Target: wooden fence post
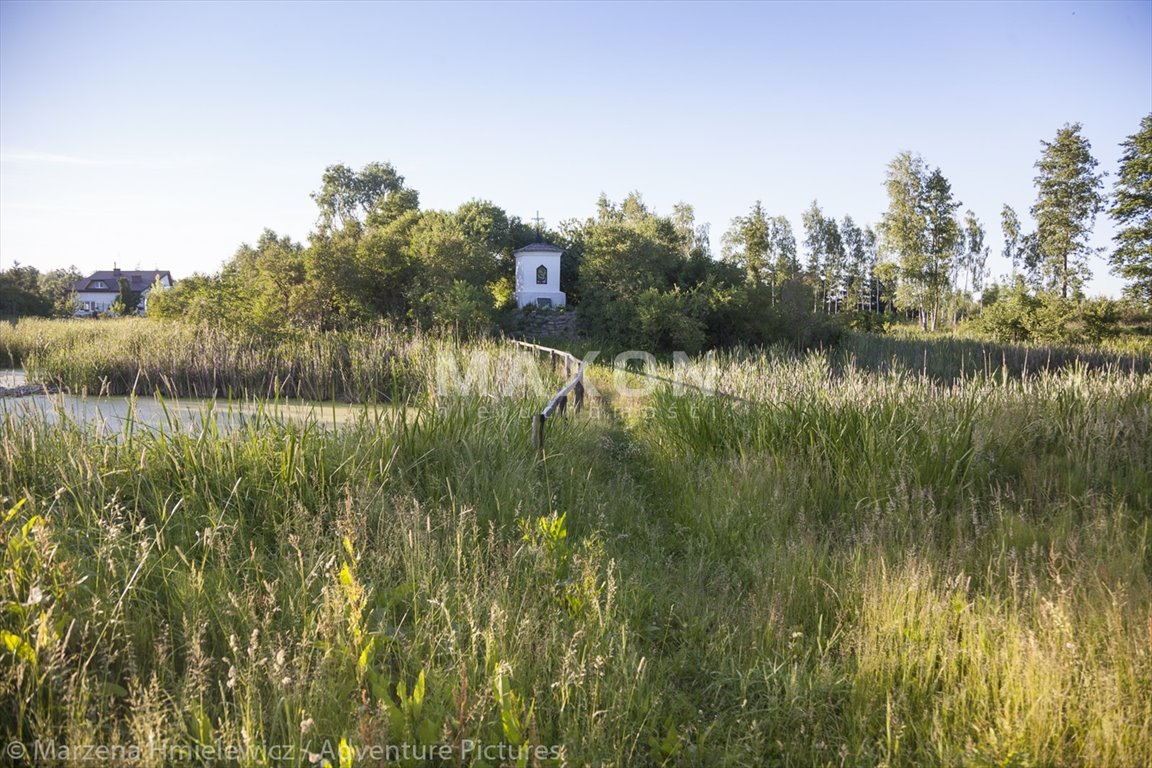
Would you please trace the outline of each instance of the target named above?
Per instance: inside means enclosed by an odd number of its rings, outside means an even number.
[[[545,442],[545,433],[546,417],[541,413],[533,414],[532,421],[532,441],[538,457],[542,457],[544,452]]]

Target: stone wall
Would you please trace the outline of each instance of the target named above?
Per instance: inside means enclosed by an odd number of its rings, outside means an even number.
[[[528,311],[518,310],[511,314],[506,330],[510,336],[528,339],[549,338],[577,338],[577,313],[573,310],[558,311],[529,309]]]

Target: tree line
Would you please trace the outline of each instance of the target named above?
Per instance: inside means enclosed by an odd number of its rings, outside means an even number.
[[[0,273],[0,317],[42,316],[72,316],[75,307],[70,288],[83,277],[74,266],[66,269],[56,269],[42,273],[34,267],[15,262],[12,266]]]
[[[802,213],[798,234],[787,217],[770,213],[758,201],[730,223],[714,255],[708,227],[697,223],[692,205],[679,202],[667,216],[651,209],[637,191],[616,202],[601,195],[594,214],[539,231],[487,200],[470,200],[453,211],[420,209],[419,195],[390,163],[370,163],[357,171],[344,165],[329,166],[313,194],[318,217],[306,245],[267,229],[253,245],[243,244],[217,274],[195,274],[150,297],[149,314],[232,325],[257,333],[338,329],[384,320],[478,332],[494,327],[514,309],[513,251],[539,238],[564,248],[561,282],[587,333],[604,342],[649,348],[687,350],[784,341],[802,345],[831,343],[843,327],[877,328],[898,315],[916,319],[926,330],[978,316],[974,326],[1001,338],[1078,340],[1068,328],[1106,328],[1117,309],[1113,303],[1087,301],[1082,292],[1094,251],[1088,241],[1097,215],[1106,211],[1118,224],[1110,266],[1127,281],[1125,292],[1139,307],[1152,307],[1152,118],[1150,114],[1126,141],[1112,195],[1105,195],[1102,174],[1078,123],[1063,126],[1037,159],[1031,231],[1008,204],[1000,211],[1009,274],[989,284],[987,233],[978,215],[962,206],[944,173],[913,152],[901,152],[886,167],[887,209],[875,225],[826,213],[816,200]],[[43,314],[63,308],[62,271],[39,277],[31,267],[17,267],[0,274],[0,294],[7,314]],[[11,286],[46,300],[15,306]]]

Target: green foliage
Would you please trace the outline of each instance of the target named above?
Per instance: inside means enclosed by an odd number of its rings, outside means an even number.
[[[836,218],[825,216],[815,200],[802,215],[802,221],[805,231],[805,245],[809,253],[807,276],[816,293],[821,305],[826,311],[839,306],[846,287],[844,283],[847,254]]]
[[[729,231],[724,234],[723,258],[745,272],[745,280],[750,284],[775,286],[778,278],[777,271],[777,260],[773,253],[775,244],[772,229],[772,222],[764,211],[760,201],[756,201],[747,216],[733,218]],[[795,246],[793,237],[792,252],[794,258]]]
[[[1021,251],[1023,234],[1018,216],[1010,205],[1004,204],[1001,211],[1001,226],[1004,237],[1004,247],[1002,253],[1003,257],[1010,263],[1013,276],[1017,273],[1022,257]]]
[[[1140,130],[1121,144],[1124,152],[1120,160],[1120,168],[1114,188],[1114,200],[1109,212],[1119,226],[1114,238],[1116,246],[1110,258],[1113,271],[1130,282],[1125,291],[1129,295],[1152,308],[1152,113],[1141,120]]]
[[[1088,273],[1087,257],[1093,251],[1087,244],[1096,215],[1104,206],[1102,174],[1096,174],[1097,160],[1092,156],[1090,142],[1080,134],[1081,124],[1067,124],[1058,131],[1053,142],[1041,142],[1044,152],[1035,165],[1039,174],[1034,179],[1037,189],[1037,199],[1031,211],[1037,223],[1037,247],[1041,285],[1048,290],[1058,290],[1063,298],[1077,295]]]
[[[701,352],[706,343],[705,323],[699,317],[706,314],[707,306],[701,306],[702,298],[698,292],[683,293],[676,289],[662,293],[650,288],[638,297],[636,304],[636,317],[638,338],[641,342],[641,348],[655,350],[676,350],[694,354]]]
[[[984,278],[988,275],[987,260],[990,249],[984,245],[986,233],[984,227],[973,211],[969,210],[965,213],[963,229],[957,236],[958,254],[953,268],[964,276],[964,287],[965,293],[969,286],[975,291],[982,291]],[[953,283],[958,282],[953,277]]]
[[[132,290],[129,281],[125,278],[120,278],[118,282],[118,293],[117,297],[113,302],[110,309],[113,315],[120,317],[138,314],[139,308],[143,293]]]
[[[466,337],[486,333],[492,329],[495,318],[495,309],[492,295],[482,287],[460,280],[454,280],[447,289],[428,294],[422,302],[429,310],[431,323],[441,329],[450,330]]]
[[[70,287],[82,277],[75,267],[56,269],[41,274],[36,268],[15,263],[0,274],[0,317],[11,318],[29,316],[71,316],[75,307]]]
[[[686,223],[688,211],[679,208],[679,223],[650,211],[634,193],[619,206],[602,197],[598,216],[573,228],[581,248],[580,309],[583,328],[593,337],[619,347],[664,352],[677,350],[692,352],[714,347],[768,344],[784,341],[798,345],[831,343],[835,337],[835,323],[814,314],[815,299],[809,290],[806,304],[794,301],[797,292],[795,241],[786,219],[768,217],[755,206],[748,218],[737,218],[725,239],[725,259],[717,263],[703,257],[702,234]]]
[[[389,163],[372,162],[357,172],[342,164],[330,166],[324,172],[321,189],[311,195],[320,210],[319,225],[322,233],[344,228],[355,222],[363,223],[369,219],[373,225],[384,225],[407,212],[418,208],[418,194],[404,185],[404,180]]]
[[[1018,279],[1012,286],[990,292],[989,299],[972,325],[977,331],[1001,342],[1032,342],[1067,344],[1080,343],[1097,344],[1118,335],[1121,316],[1118,302],[1105,298],[1075,301],[1052,293],[1035,294],[1029,290],[1022,280]]]
[[[513,251],[543,235],[563,248],[560,277],[571,307],[580,309],[580,331],[609,345],[661,352],[784,342],[799,347],[834,344],[845,327],[882,331],[899,310],[934,328],[945,315],[955,324],[976,309],[970,290],[982,289],[988,252],[983,225],[971,210],[960,224],[950,184],[939,169],[930,169],[918,155],[904,151],[889,164],[887,186],[891,203],[877,231],[846,216],[841,220],[825,215],[815,200],[803,217],[808,265],[801,271],[792,226],[785,217],[768,215],[758,201],[725,232],[722,261],[712,260],[707,226],[698,226],[692,206],[678,202],[669,217],[650,209],[636,191],[617,204],[602,195],[593,218],[561,222],[555,231],[539,232],[489,201],[474,199],[450,210],[419,211],[417,195],[389,163],[370,163],[358,172],[340,164],[328,167],[313,198],[319,209],[318,225],[306,246],[266,229],[253,246],[244,243],[218,275],[195,275],[150,298],[151,317],[204,323],[260,337],[277,338],[301,332],[354,331],[384,320],[423,327],[451,328],[463,334],[484,333],[514,304]],[[1005,254],[1029,276],[1040,275],[1052,231],[1022,234],[1014,212],[1004,206]],[[1110,324],[1107,312],[1078,320],[1085,338],[1098,338]],[[1000,336],[1049,336],[1005,318]],[[1033,324],[1042,329],[1063,326],[1040,315]],[[130,314],[133,297],[126,294],[116,308]],[[890,258],[878,262],[878,250]]]
[[[456,213],[435,211],[425,212],[413,226],[409,248],[414,261],[418,266],[416,289],[423,296],[458,281],[465,281],[474,286],[484,287],[498,278],[500,271],[500,254],[508,243],[507,224],[502,212],[484,203],[467,203]]]
[[[494,307],[497,312],[502,312],[514,309],[516,305],[515,288],[515,284],[511,277],[506,275],[501,277],[487,287],[491,295]]]
[[[939,169],[929,170],[920,156],[904,151],[892,160],[888,168],[887,188],[889,197],[889,206],[880,225],[883,250],[893,258],[899,267],[900,280],[896,298],[902,306],[917,309],[922,327],[935,329],[952,282],[951,277],[957,244],[962,240],[963,233],[953,214],[960,204],[953,198],[950,184]]]
[[[637,193],[631,193],[620,206],[615,206],[603,199],[599,217],[585,223],[584,254],[580,277],[585,297],[595,292],[603,295],[607,301],[629,301],[649,289],[665,290],[673,283],[679,262],[679,243],[673,222],[648,210]]]
[[[1022,281],[1018,281],[1006,290],[998,288],[989,294],[996,299],[983,308],[977,324],[980,329],[996,340],[1003,342],[1021,342],[1030,339],[1035,322],[1035,315],[1041,304],[1040,300],[1032,295]]]
[[[22,267],[17,264],[0,274],[0,315],[9,317],[30,316],[48,316],[51,312],[51,304],[39,292],[39,272],[34,267]]]

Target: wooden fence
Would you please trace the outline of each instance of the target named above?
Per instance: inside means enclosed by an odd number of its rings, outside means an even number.
[[[557,373],[563,364],[566,383],[543,408],[539,413],[533,414],[532,421],[532,441],[538,456],[544,454],[547,421],[555,415],[563,416],[567,413],[569,398],[572,398],[573,412],[578,412],[583,405],[585,390],[583,361],[566,352],[512,339],[512,344],[549,358],[553,371]]]

